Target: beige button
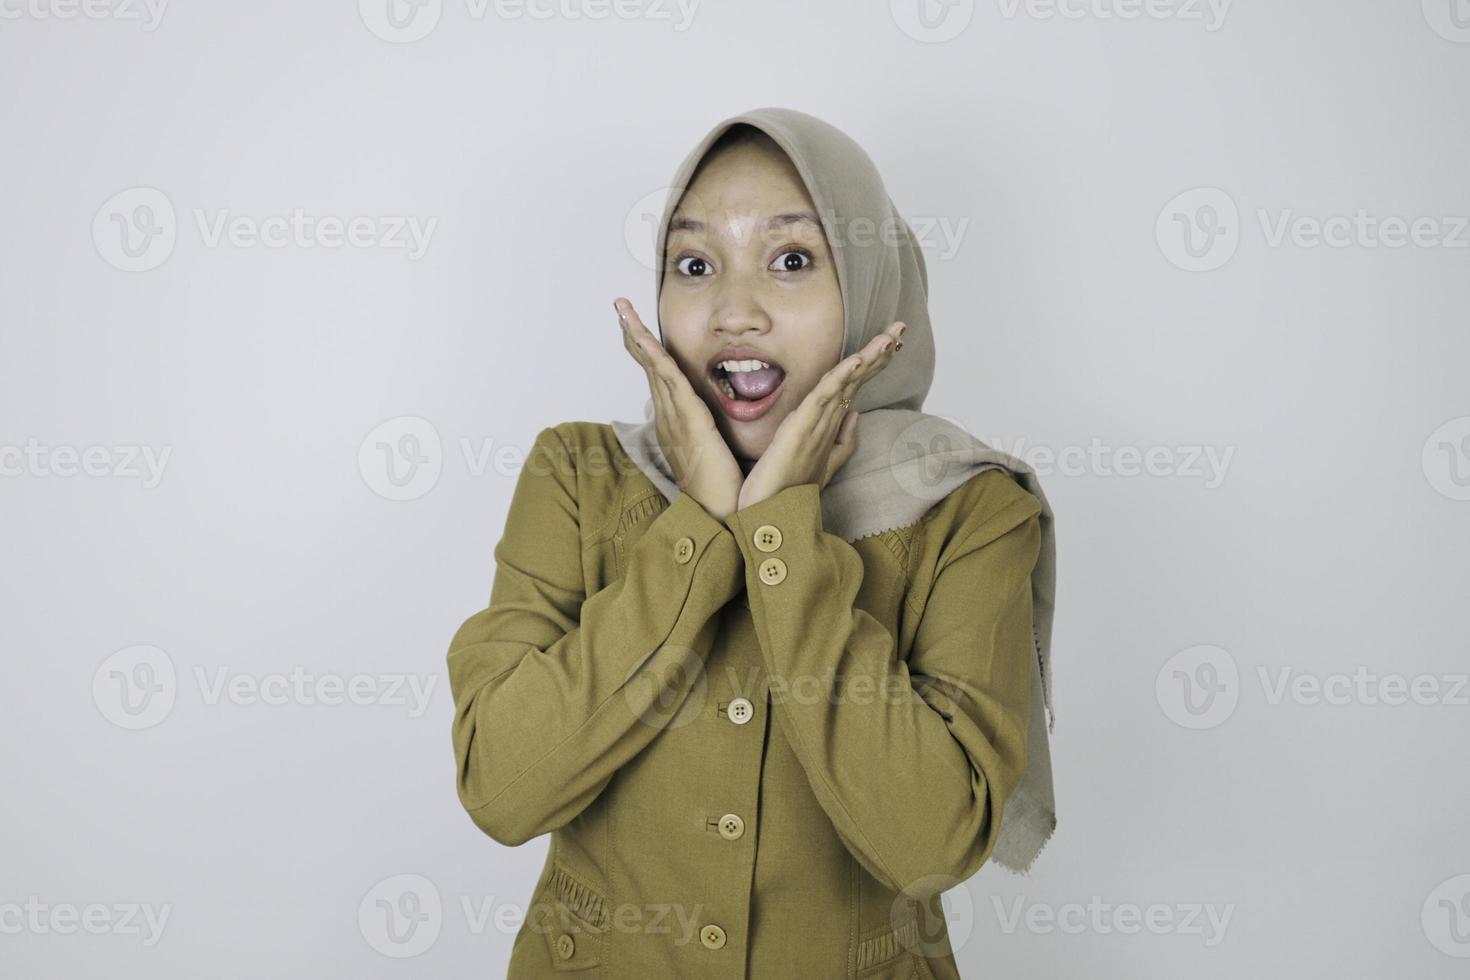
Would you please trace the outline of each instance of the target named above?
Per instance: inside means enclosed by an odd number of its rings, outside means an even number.
[[[771,557],[764,560],[758,568],[760,580],[767,585],[778,585],[786,578],[787,568],[783,560],[777,557]]]
[[[723,929],[717,925],[709,924],[701,929],[700,935],[702,944],[708,949],[718,949],[724,946],[726,941],[726,935]]]
[[[567,934],[562,934],[557,937],[556,946],[557,952],[560,957],[564,959],[568,959],[572,957],[575,951],[575,944],[573,938]]]
[[[727,706],[726,713],[729,720],[737,724],[744,724],[750,720],[753,715],[753,703],[744,697],[737,697]]]
[[[728,840],[735,840],[743,835],[744,825],[742,818],[733,813],[727,813],[720,818],[718,828],[721,836]]]
[[[687,536],[683,536],[675,544],[675,558],[678,563],[684,564],[690,561],[694,554],[694,543],[692,539]]]
[[[777,550],[782,542],[782,536],[780,530],[772,525],[766,524],[760,526],[754,531],[753,540],[756,548],[763,552],[771,552]]]

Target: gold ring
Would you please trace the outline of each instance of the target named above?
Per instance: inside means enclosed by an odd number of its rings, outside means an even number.
[[[845,398],[840,402],[841,408],[845,411],[851,403],[851,398]]]

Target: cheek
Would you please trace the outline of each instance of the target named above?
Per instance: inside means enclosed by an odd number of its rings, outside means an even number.
[[[801,337],[795,346],[800,352],[800,362],[789,372],[804,390],[809,390],[840,361],[844,338],[844,325],[840,304],[835,311],[827,304],[820,304],[805,312],[804,317],[791,319],[792,335]]]
[[[684,298],[673,296],[665,292],[658,303],[658,328],[650,324],[650,330],[657,336],[661,332],[665,347],[671,351],[683,351],[697,348],[702,324],[707,322],[695,304]]]

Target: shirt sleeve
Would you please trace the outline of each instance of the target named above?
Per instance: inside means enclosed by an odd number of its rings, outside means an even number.
[[[974,501],[960,525],[946,534],[907,662],[897,656],[895,639],[878,620],[853,604],[865,577],[863,559],[852,545],[823,529],[818,486],[811,483],[789,487],[727,518],[743,556],[753,621],[772,683],[772,711],[806,772],[811,787],[847,847],[869,872],[892,889],[926,891],[928,876],[941,876],[946,889],[972,876],[987,860],[997,839],[1005,803],[1024,771],[1033,648],[1031,574],[1040,551],[1040,503],[1005,474],[978,474]]]
[[[466,620],[453,636],[446,660],[455,707],[452,731],[459,799],[477,826],[500,843],[514,846],[564,825],[596,798],[613,774],[659,733],[698,679],[718,625],[715,614],[743,588],[741,557],[728,528],[685,493],[654,518],[628,554],[626,574],[593,595],[585,596],[575,463],[555,428],[542,429],[518,479],[502,536],[494,551],[496,565],[489,606]]]

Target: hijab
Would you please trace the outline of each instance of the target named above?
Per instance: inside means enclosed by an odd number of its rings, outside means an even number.
[[[1002,826],[990,859],[1023,874],[1052,834],[1056,823],[1048,733],[1052,729],[1050,652],[1055,586],[1055,549],[1052,512],[1033,469],[1020,459],[993,448],[954,423],[920,410],[932,382],[936,353],[927,306],[926,262],[909,226],[889,198],[875,164],[856,142],[828,122],[789,108],[767,106],[742,113],[717,123],[681,163],[672,181],[655,241],[656,298],[663,285],[668,224],[704,155],[727,129],[743,122],[769,135],[792,161],[815,204],[834,259],[844,308],[844,345],[839,359],[849,357],[895,320],[907,324],[904,353],[858,389],[850,407],[858,411],[855,452],[819,493],[824,530],[850,541],[913,524],[953,490],[983,470],[1002,468],[1041,503],[1041,545],[1032,579],[1034,656],[1025,772],[1015,792],[1003,807]],[[658,442],[653,418],[640,423],[613,421],[611,426],[628,456],[671,503],[680,492]]]

